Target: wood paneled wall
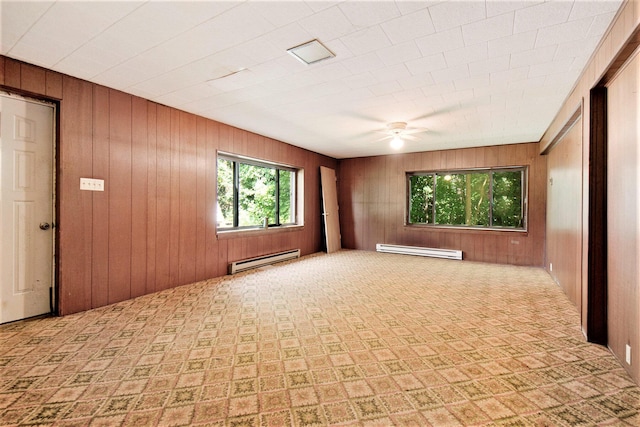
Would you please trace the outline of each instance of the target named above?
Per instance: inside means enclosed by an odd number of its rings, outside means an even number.
[[[607,177],[607,205],[608,233],[607,244],[608,298],[607,305],[608,327],[608,345],[626,367],[637,379],[640,375],[640,191],[640,129],[637,125],[640,121],[640,100],[638,96],[640,77],[640,56],[636,56],[610,84],[607,91],[609,120],[608,130]],[[631,346],[631,366],[625,362],[626,344]]]
[[[546,239],[547,267],[552,275],[580,312],[582,304],[581,276],[582,202],[582,131],[579,120],[553,147],[548,155],[547,206]],[[553,269],[549,268],[552,263]]]
[[[588,252],[590,241],[589,231],[590,217],[589,203],[590,185],[590,151],[592,126],[597,125],[591,123],[591,90],[602,85],[611,79],[631,54],[640,44],[640,2],[636,0],[625,0],[598,47],[587,64],[578,81],[540,141],[540,151],[545,151],[575,110],[575,106],[583,102],[582,121],[582,203],[580,207],[582,218],[581,241],[580,247],[581,257],[581,289],[584,300],[591,303],[582,305],[582,327],[588,338],[592,335],[588,320],[593,318],[592,305],[593,295],[589,295],[590,268]],[[635,333],[637,339],[640,310],[640,304],[636,303],[631,309],[623,315],[608,318],[607,332],[614,335]],[[607,298],[614,301],[636,301],[640,285],[637,280],[626,287],[610,288],[607,293]],[[624,363],[624,346],[615,339],[608,344],[621,363],[629,371],[636,382],[640,383],[640,364],[636,363],[630,367]],[[638,261],[634,253],[621,254],[620,265],[637,265]],[[621,119],[611,112],[608,116],[608,129],[621,125]],[[623,166],[612,162],[608,164],[609,171]],[[614,206],[608,205],[607,209],[610,213]],[[640,191],[637,186],[632,186],[636,193]],[[615,274],[608,266],[609,274]],[[550,211],[549,215],[560,215]],[[640,85],[636,79],[636,89]],[[547,221],[556,221],[553,217]],[[611,225],[611,219],[606,224]]]
[[[463,250],[463,256],[465,260],[522,265],[542,266],[544,262],[546,188],[546,159],[539,155],[539,147],[537,143],[510,145],[359,158],[340,160],[338,184],[342,239],[343,247],[356,249],[375,250],[376,243],[399,244]],[[517,232],[405,226],[406,184],[406,172],[411,171],[491,167],[494,166],[529,166],[528,233]]]
[[[57,186],[57,231],[58,295],[59,313],[63,315],[98,307],[161,290],[225,274],[228,262],[299,247],[304,255],[322,250],[319,166],[337,168],[337,162],[333,159],[264,137],[145,100],[131,95],[0,56],[0,86],[7,90],[59,101],[59,124]],[[304,169],[304,227],[292,229],[271,229],[242,234],[216,236],[214,217],[216,194],[216,150],[284,163]],[[79,191],[80,177],[105,179],[105,192]]]

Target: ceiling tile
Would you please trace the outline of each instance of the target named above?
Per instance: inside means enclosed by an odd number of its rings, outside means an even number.
[[[466,45],[471,45],[511,35],[513,31],[513,27],[514,13],[508,13],[502,15],[468,24],[462,26],[463,37]]]
[[[321,11],[332,7],[338,5],[342,1],[344,0],[334,1],[328,1],[306,0],[305,2],[309,8],[310,8],[316,13]]]
[[[25,55],[36,55],[40,60],[40,65],[52,67],[58,62],[118,20],[142,4],[138,2],[125,3],[120,7],[114,3],[98,3],[92,4],[88,2],[58,2],[46,11],[29,30],[13,47],[7,54],[25,58]]]
[[[423,56],[431,55],[436,53],[463,47],[464,43],[461,29],[460,27],[437,33],[416,39],[415,41]]]
[[[75,44],[69,44],[46,37],[44,34],[40,35],[33,33],[27,33],[10,51],[8,56],[27,62],[44,67],[51,68],[63,58],[74,50],[78,46]],[[30,61],[29,58],[35,58]]]
[[[393,44],[404,42],[435,33],[435,29],[431,20],[431,16],[428,9],[422,9],[422,10],[390,20],[381,24],[381,26]]]
[[[375,85],[370,86],[369,89],[374,95],[378,96],[383,95],[392,94],[402,89],[400,85],[399,85],[397,81],[388,81],[383,83],[379,83]]]
[[[96,46],[92,46],[88,47],[85,45],[57,63],[57,67],[58,71],[80,78],[89,80],[101,73],[124,61],[126,57],[120,56],[115,50],[97,48]]]
[[[439,95],[444,95],[449,93],[455,91],[455,87],[453,81],[441,83],[423,87],[421,90],[426,97],[429,97]]]
[[[380,154],[380,148],[369,143],[368,133],[393,120],[409,120],[434,131],[412,148],[429,150],[488,144],[515,143],[541,135],[567,95],[589,56],[613,17],[619,0],[609,2],[573,0],[529,1],[369,1],[347,0],[339,2],[181,2],[177,0],[117,3],[70,0],[53,3],[21,2],[4,1],[1,8],[0,46],[8,56],[80,77],[328,155],[348,156]],[[288,55],[285,49],[318,37],[337,57],[308,67]],[[243,66],[249,70],[212,83],[206,82]]]
[[[392,45],[383,30],[378,26],[373,26],[341,38],[341,40],[348,49],[355,55],[361,55],[386,47]]]
[[[28,31],[54,3],[53,1],[26,2],[20,1],[3,1],[0,10],[0,21],[2,25],[0,29],[0,45],[1,53],[6,55],[9,51],[22,36],[24,32]]]
[[[458,2],[444,2],[428,7],[435,29],[439,32],[448,29],[484,19],[486,15],[485,5],[485,1],[462,1]]]
[[[307,31],[298,23],[293,23],[270,32],[260,39],[268,40],[272,45],[284,52],[288,49],[299,45],[316,38],[316,37]]]
[[[512,35],[489,41],[488,44],[488,56],[491,58],[520,52],[529,50],[534,47],[537,35],[537,31],[528,31],[530,32],[521,33]]]
[[[546,63],[534,64],[530,66],[529,78],[533,78],[541,76],[545,76],[555,74],[560,74],[569,71],[574,61],[574,58],[566,58],[557,61],[553,61]]]
[[[587,18],[547,27],[538,30],[538,35],[536,41],[536,47],[548,46],[556,44],[560,40],[567,42],[582,39],[586,37],[591,26],[593,18]]]
[[[592,37],[601,37],[605,32],[609,26],[616,14],[614,13],[609,13],[607,14],[599,15],[594,17],[593,21],[588,33],[587,37],[591,38]]]
[[[295,1],[287,2],[286,7],[274,7],[272,2],[264,2],[258,1],[256,2],[248,2],[247,7],[248,5],[251,14],[256,14],[261,16],[276,27],[279,27],[287,25],[313,14],[314,10],[308,5],[310,4],[300,1]],[[218,3],[216,2],[204,2],[207,3]]]
[[[412,40],[410,41],[399,45],[395,45],[380,49],[375,52],[381,58],[385,65],[389,66],[415,59],[421,57],[420,51]]]
[[[402,102],[409,101],[419,99],[423,99],[423,95],[420,91],[413,89],[407,90],[403,90],[403,87],[401,83],[401,88],[397,90],[392,94],[397,101]]]
[[[520,9],[526,8],[534,5],[539,4],[544,2],[544,0],[535,0],[531,1],[521,0],[508,0],[504,1],[487,1],[486,4],[487,13],[487,17],[492,17],[498,15],[504,14],[510,12]]]
[[[410,14],[436,4],[443,0],[403,0],[401,1],[397,1],[397,6],[400,11],[403,15]]]
[[[300,20],[299,24],[314,37],[324,41],[322,42],[333,40],[353,32],[356,30],[352,23],[347,19],[338,7],[332,7]]]
[[[509,69],[510,65],[510,55],[505,55],[498,57],[469,63],[469,69],[471,77],[475,77],[486,73],[490,73]]]
[[[412,75],[419,75],[433,71],[443,69],[447,66],[445,58],[443,53],[439,53],[424,57],[414,60],[404,63]]]
[[[560,23],[567,22],[572,6],[572,2],[567,2],[558,1],[554,2],[547,2],[537,5],[521,9],[516,12],[514,24],[514,33],[517,33],[529,31]]]
[[[121,50],[117,47],[120,43],[126,48],[126,55],[133,56],[181,34],[233,7],[233,2],[187,2],[182,4],[173,2],[148,2],[135,10],[115,23],[89,43],[100,43],[102,39],[107,38],[111,40],[107,43],[112,50]]]
[[[374,70],[386,67],[384,63],[375,53],[370,53],[368,54],[359,56],[341,61],[344,66],[353,74],[360,74],[365,72]]]
[[[357,28],[362,28],[376,25],[394,18],[400,16],[400,12],[397,7],[395,2],[385,1],[387,2],[380,2],[364,1],[359,1],[355,2],[341,2],[338,6],[350,22]]]
[[[454,82],[457,91],[470,90],[470,89],[487,87],[491,84],[489,73],[485,74],[487,75],[475,77],[467,79],[459,79]]]
[[[447,66],[452,67],[486,59],[488,50],[486,42],[475,45],[468,46],[458,49],[446,51],[444,54]]]
[[[404,90],[410,90],[417,91],[417,89],[434,84],[433,79],[430,73],[422,73],[424,74],[413,75],[409,77],[398,79],[398,82]]]
[[[491,80],[494,85],[500,84],[504,84],[511,81],[523,80],[526,79],[529,73],[529,66],[526,66],[518,68],[513,68],[502,71],[495,71],[490,73]]]
[[[377,81],[370,72],[364,72],[366,73],[361,73],[344,78],[343,81],[348,86],[353,89],[357,89],[360,88],[367,87],[376,83]]]
[[[431,72],[433,79],[436,84],[446,83],[446,82],[469,78],[469,73],[468,66],[465,64],[459,66],[446,68],[447,69],[436,70]]]
[[[142,81],[146,80],[147,70],[128,66],[129,65],[123,64],[110,69],[98,75],[93,77],[92,81],[99,84],[113,88],[118,87],[123,89],[128,88]]]
[[[605,14],[605,16],[609,13],[615,13],[619,8],[622,1],[620,0],[608,0],[604,1],[580,1],[574,2],[571,12],[569,16],[569,20],[575,20]]]
[[[378,82],[388,82],[388,81],[411,77],[411,74],[407,68],[404,64],[399,64],[393,66],[371,71],[370,73],[374,76]]]
[[[512,54],[511,57],[511,68],[517,68],[529,65],[548,62],[552,60],[555,54],[557,46],[548,46]]]
[[[577,40],[559,44],[555,53],[554,59],[560,59],[568,57],[589,56],[593,52],[594,48],[600,40],[601,36],[596,37],[590,37],[586,39]]]

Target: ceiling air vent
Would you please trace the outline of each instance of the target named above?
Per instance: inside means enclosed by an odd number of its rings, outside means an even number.
[[[287,52],[300,61],[308,65],[336,56],[329,50],[328,50],[319,40],[315,39],[287,50]]]

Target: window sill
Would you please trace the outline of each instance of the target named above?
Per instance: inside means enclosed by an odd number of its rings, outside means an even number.
[[[263,228],[236,229],[234,230],[218,230],[216,233],[218,239],[229,239],[243,237],[259,236],[289,232],[301,231],[304,230],[304,225],[290,225],[286,226]]]
[[[471,227],[457,226],[435,225],[404,224],[405,229],[442,232],[454,232],[478,234],[488,234],[501,235],[507,233],[514,233],[528,235],[528,229],[516,229],[494,228],[487,228]]]

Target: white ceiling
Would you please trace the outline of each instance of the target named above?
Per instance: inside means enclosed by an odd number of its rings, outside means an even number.
[[[565,99],[619,7],[620,0],[506,1],[502,0],[438,1],[281,1],[205,1],[0,1],[0,50],[1,54],[120,90],[321,153],[340,158],[392,153],[388,143],[378,131],[390,122],[405,121],[409,126],[429,128],[417,141],[408,141],[401,151],[408,152],[538,141]],[[337,57],[307,67],[288,54],[287,49],[318,37]],[[243,68],[248,69],[227,78],[211,80]]]

